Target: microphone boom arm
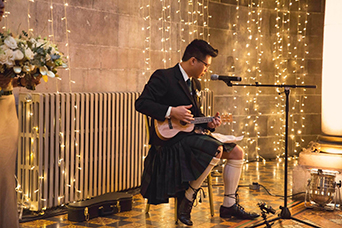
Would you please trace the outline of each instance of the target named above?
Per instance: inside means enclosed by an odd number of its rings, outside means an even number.
[[[241,84],[237,83],[233,84],[231,80],[223,80],[229,87],[236,86],[247,86],[264,87],[275,87],[286,88],[284,87],[293,88],[316,88],[316,85],[296,85],[278,84],[260,84],[259,82],[255,82],[255,84]]]

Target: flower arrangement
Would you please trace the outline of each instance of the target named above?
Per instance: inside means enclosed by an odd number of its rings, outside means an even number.
[[[39,83],[41,78],[46,82],[49,77],[58,77],[57,70],[58,67],[67,68],[66,60],[62,53],[59,52],[56,45],[46,39],[42,39],[40,36],[36,37],[31,37],[24,31],[21,32],[23,33],[16,37],[9,32],[4,33],[0,33],[0,78],[4,77],[8,79],[13,78],[18,78],[18,84],[23,86],[33,91]]]

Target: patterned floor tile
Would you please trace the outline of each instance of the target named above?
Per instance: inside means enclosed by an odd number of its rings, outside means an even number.
[[[186,226],[179,224],[175,224],[174,211],[174,202],[172,198],[169,204],[151,205],[149,213],[145,213],[146,202],[139,193],[133,196],[133,208],[131,211],[123,212],[104,217],[94,218],[87,222],[76,223],[68,221],[67,214],[57,216],[29,222],[21,223],[20,227],[24,228],[29,227],[43,227],[48,228],[67,227],[74,228],[95,227],[106,228],[121,227],[168,228],[177,228]],[[271,207],[276,210],[275,214],[266,214],[267,221],[276,218],[281,211],[280,206],[284,206],[284,199],[281,197],[284,193],[284,162],[270,161],[265,162],[253,162],[245,164],[243,168],[238,192],[240,203],[247,211],[251,210],[260,213],[261,211],[257,204],[261,202],[266,203],[267,207]],[[215,217],[211,217],[210,212],[209,201],[206,197],[202,203],[192,209],[192,219],[194,223],[193,227],[206,228],[237,227],[246,227],[266,221],[261,217],[252,221],[248,220],[226,219],[219,218],[219,208],[222,203],[224,190],[223,185],[223,181],[221,175],[222,167],[220,166],[214,170],[213,177],[214,209]],[[299,201],[295,201],[288,197],[287,204],[292,216],[299,220],[308,222],[324,228],[329,228],[342,227],[342,211],[337,211],[329,212],[316,209],[309,209],[305,208],[304,203]],[[274,222],[271,228],[295,228],[310,227],[300,222],[290,219],[282,219]],[[297,163],[296,159],[289,162],[288,187],[288,196],[292,193],[291,189],[292,177],[292,169]],[[249,186],[254,182],[258,182],[262,187],[258,190],[251,190]],[[259,227],[266,227],[264,225]]]

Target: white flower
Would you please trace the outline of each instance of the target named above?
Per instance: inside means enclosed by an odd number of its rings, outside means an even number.
[[[57,54],[55,55],[59,55],[59,53],[60,52],[56,51],[55,47],[51,46],[52,50],[51,48],[51,53],[50,54],[52,55]]]
[[[9,47],[5,45],[1,45],[0,48],[4,51],[11,49]]]
[[[9,66],[7,67],[12,67],[14,64],[13,51],[4,45],[0,46],[0,48],[1,48],[3,52],[4,53],[0,54],[0,64],[5,65]]]
[[[14,66],[13,69],[13,71],[17,74],[21,73],[22,70],[20,66]]]
[[[43,75],[47,75],[48,70],[46,66],[41,66],[39,69],[40,73]]]
[[[47,74],[47,76],[54,78],[55,76],[55,75],[52,71],[48,71]]]
[[[33,38],[32,38],[28,41],[31,42],[32,44],[36,44],[36,40]]]
[[[48,53],[45,57],[46,62],[47,61],[50,61],[51,59],[51,55],[49,54]]]
[[[26,58],[30,60],[34,58],[34,54],[31,49],[27,48],[26,50],[25,48],[25,54]]]
[[[197,97],[201,98],[199,97],[201,97],[201,92],[200,91],[196,89],[196,93]]]
[[[22,60],[24,58],[24,54],[19,50],[18,49],[13,52],[13,56],[14,60]]]
[[[26,72],[30,72],[31,71],[30,66],[26,65],[23,66],[23,71]]]
[[[17,43],[15,39],[11,36],[8,36],[4,41],[5,45],[13,50],[17,48]]]
[[[42,39],[39,39],[37,42],[36,40],[35,47],[39,47],[39,46],[43,45],[42,48],[46,42]]]
[[[2,65],[6,63],[8,61],[9,57],[5,50],[3,48],[4,45],[2,45],[1,47],[0,45],[0,49],[3,49],[1,50],[0,59],[0,64]]]

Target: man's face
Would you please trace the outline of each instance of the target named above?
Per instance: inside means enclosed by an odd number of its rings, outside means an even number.
[[[197,79],[203,76],[208,70],[211,64],[212,58],[210,55],[207,55],[205,59],[200,59],[195,57],[194,64],[194,72],[193,77],[197,78]]]

